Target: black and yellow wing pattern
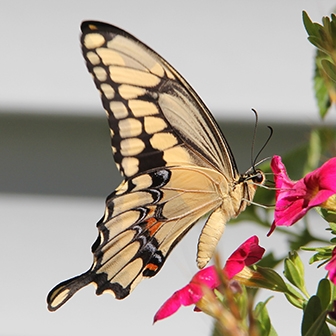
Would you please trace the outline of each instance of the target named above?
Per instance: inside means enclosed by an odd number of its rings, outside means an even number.
[[[49,311],[57,310],[81,288],[91,283],[95,285],[97,295],[110,291],[117,299],[124,299],[143,278],[151,277],[158,273],[172,249],[201,217],[209,214],[199,239],[197,259],[198,268],[203,268],[211,258],[228,220],[242,212],[253,198],[257,185],[263,183],[264,177],[260,171],[253,171],[248,174],[240,175],[228,144],[210,112],[193,89],[173,67],[150,48],[123,30],[102,22],[87,21],[82,23],[81,41],[83,54],[88,68],[100,93],[103,106],[107,115],[110,129],[112,149],[115,162],[125,181],[107,198],[104,216],[97,224],[99,235],[92,248],[94,258],[92,266],[87,272],[61,283],[51,290],[47,298]]]

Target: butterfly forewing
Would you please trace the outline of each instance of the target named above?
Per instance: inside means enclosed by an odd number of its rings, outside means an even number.
[[[81,39],[83,54],[88,68],[101,95],[101,99],[109,121],[113,154],[117,167],[126,180],[107,198],[105,214],[97,225],[99,235],[92,247],[94,258],[91,268],[81,275],[60,283],[48,294],[48,308],[53,311],[59,308],[81,288],[92,282],[98,295],[109,291],[119,299],[126,297],[143,278],[151,277],[158,273],[172,249],[202,216],[210,214],[199,238],[197,262],[200,268],[204,267],[210,259],[228,220],[238,215],[253,197],[255,190],[253,179],[240,176],[230,149],[216,122],[197,94],[176,70],[151,49],[123,30],[101,22],[83,22]]]
[[[116,163],[122,174],[128,177],[155,168],[175,165],[190,164],[213,167],[219,171],[236,177],[237,171],[232,154],[214,119],[200,99],[187,82],[164,60],[148,47],[124,31],[106,24],[94,22],[83,22],[82,27],[82,43],[83,55],[86,60],[88,69],[93,76],[96,85],[101,94],[103,105],[108,115],[112,138],[112,148]]]

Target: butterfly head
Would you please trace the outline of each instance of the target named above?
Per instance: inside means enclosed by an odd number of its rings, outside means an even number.
[[[264,184],[266,180],[265,175],[260,169],[256,169],[252,168],[245,173],[240,176],[238,183],[246,183],[251,184],[257,187],[257,186],[262,185]]]
[[[260,185],[264,184],[265,180],[265,174],[259,169],[257,169],[251,174],[249,179],[251,179],[256,185]]]

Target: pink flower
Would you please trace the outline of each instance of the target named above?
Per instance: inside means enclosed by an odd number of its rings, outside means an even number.
[[[309,173],[303,178],[297,181],[292,181],[287,174],[286,169],[279,156],[273,156],[271,163],[271,167],[274,174],[274,178],[276,190],[276,202],[274,220],[268,236],[273,232],[276,226],[288,226],[292,225],[304,216],[310,208],[317,206],[328,208],[328,200],[332,195],[336,194],[336,157],[329,160],[319,168]]]
[[[335,284],[336,284],[336,247],[335,247],[332,252],[332,257],[331,259],[325,267],[326,270],[330,272],[329,273],[328,276],[331,281]]]
[[[212,290],[216,288],[220,283],[214,266],[210,266],[196,273],[189,283],[184,287],[176,292],[163,304],[154,317],[154,323],[157,321],[168,317],[177,311],[182,305],[185,306],[195,304],[202,298],[203,294],[202,286],[206,286]],[[259,241],[257,236],[252,236],[239,246],[228,259],[223,269],[228,279],[231,279],[245,267],[253,264],[260,260],[265,250],[257,244]]]

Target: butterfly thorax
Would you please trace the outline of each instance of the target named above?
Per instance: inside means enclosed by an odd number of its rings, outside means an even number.
[[[265,177],[264,173],[260,170],[254,170],[253,172],[243,173],[245,174],[240,174],[239,178],[235,184],[234,191],[238,186],[239,192],[237,193],[238,201],[240,200],[240,206],[235,216],[237,216],[246,209],[246,206],[250,205],[253,199],[258,186],[263,185],[265,181]],[[231,196],[234,197],[234,195]]]

